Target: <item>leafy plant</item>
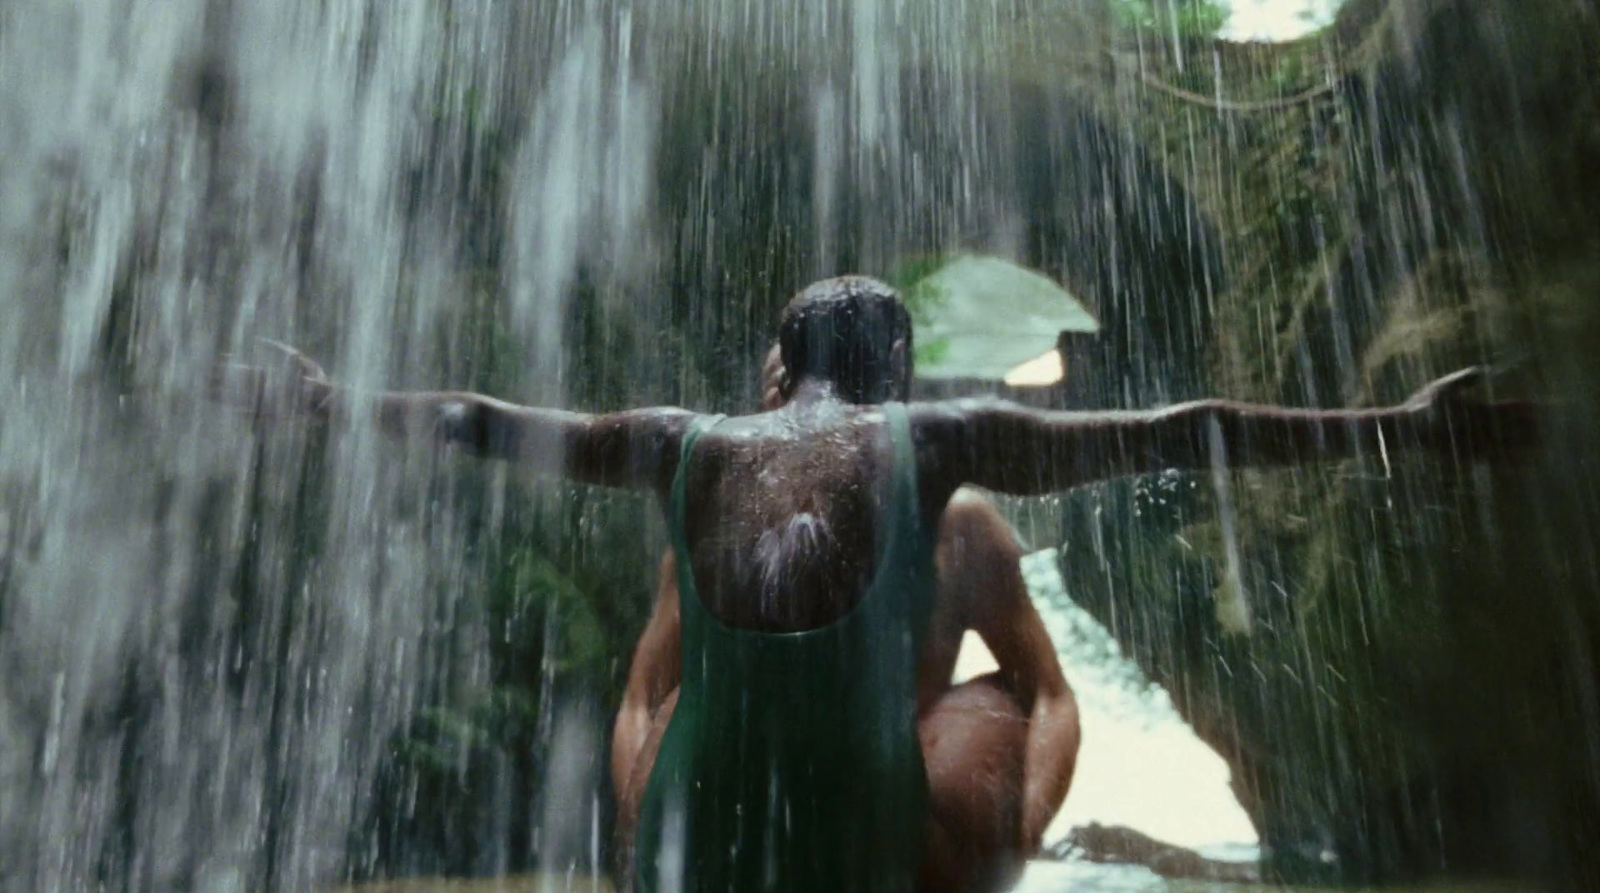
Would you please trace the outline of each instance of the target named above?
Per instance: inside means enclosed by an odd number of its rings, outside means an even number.
[[[932,280],[931,276],[951,259],[947,256],[936,253],[914,257],[901,263],[885,279],[900,292],[915,325],[920,328],[926,326],[930,320],[930,311],[949,299]],[[913,362],[919,366],[937,365],[948,356],[950,344],[947,338],[923,338],[915,342]]]
[[[1112,0],[1113,14],[1119,25],[1130,30],[1148,30],[1185,37],[1216,37],[1227,24],[1230,12],[1228,4],[1217,0]]]

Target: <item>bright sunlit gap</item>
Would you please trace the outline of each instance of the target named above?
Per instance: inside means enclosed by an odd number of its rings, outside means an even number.
[[[1178,715],[1165,692],[1153,687],[1148,693],[1123,690],[1074,665],[1073,654],[1110,644],[1067,641],[1063,636],[1070,626],[1081,628],[1085,617],[1066,625],[1044,601],[1039,602],[1079,699],[1083,738],[1071,793],[1046,835],[1047,842],[1063,839],[1072,827],[1092,823],[1124,825],[1181,846],[1200,847],[1219,844],[1255,842],[1257,833],[1229,787],[1230,770],[1221,757],[1200,741]],[[1230,40],[1283,41],[1296,40],[1330,23],[1345,0],[1231,0],[1229,20],[1221,35]],[[1045,386],[1061,381],[1064,371],[1060,353],[1054,349],[1009,369],[1003,381],[1014,387]],[[956,671],[958,681],[996,669],[993,657],[971,631],[964,640]],[[1047,577],[1046,585],[1061,585],[1053,567],[1053,550],[1028,556],[1030,587]]]
[[[1331,22],[1345,0],[1233,0],[1226,4],[1230,10],[1228,22],[1222,33],[1223,38],[1240,41],[1287,41],[1297,39]]]
[[[1068,799],[1045,835],[1046,844],[1063,839],[1072,827],[1092,823],[1127,826],[1167,842],[1187,847],[1256,843],[1257,833],[1230,788],[1230,769],[1221,757],[1198,739],[1176,711],[1165,691],[1154,685],[1142,690],[1130,683],[1131,669],[1108,633],[1083,610],[1058,597],[1063,587],[1053,548],[1023,558],[1024,575],[1077,697],[1083,731],[1079,758]],[[963,641],[954,676],[958,683],[997,669],[994,657],[971,631]]]
[[[1061,381],[1064,375],[1064,368],[1060,352],[1056,349],[1051,349],[1045,353],[1012,368],[1004,377],[1004,383],[1013,387],[1041,387],[1055,384]]]

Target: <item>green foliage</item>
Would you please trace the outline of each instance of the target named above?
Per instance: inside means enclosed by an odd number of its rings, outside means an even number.
[[[948,297],[931,281],[931,276],[952,259],[942,254],[917,255],[904,261],[886,276],[885,280],[899,291],[916,326],[920,329],[929,323],[931,310],[941,305]],[[917,366],[937,365],[947,357],[950,347],[948,339],[928,338],[916,341],[913,360]]]
[[[492,668],[497,681],[534,688],[541,672],[600,677],[610,657],[607,638],[593,607],[593,598],[543,557],[529,549],[516,549],[506,558],[491,583],[488,605]]]
[[[899,292],[915,323],[920,325],[927,322],[930,311],[944,302],[948,298],[929,280],[932,275],[948,263],[951,257],[940,254],[917,255],[902,262],[886,276],[885,280]]]
[[[609,692],[620,649],[615,637],[631,635],[632,630],[609,630],[614,618],[599,615],[607,589],[564,573],[526,539],[517,539],[494,558],[482,599],[488,638],[490,688],[419,710],[413,721],[390,738],[366,822],[356,829],[353,847],[377,875],[433,874],[472,875],[501,870],[527,870],[539,856],[523,844],[533,833],[534,814],[527,805],[537,803],[544,783],[552,717],[582,707],[578,721],[600,730],[592,700]],[[513,803],[509,816],[497,811]]]
[[[501,686],[462,707],[423,709],[406,730],[393,736],[374,793],[374,806],[365,823],[354,830],[353,849],[368,856],[357,877],[371,872],[383,875],[437,874],[472,875],[501,869],[526,870],[535,858],[520,842],[531,832],[529,804],[536,802],[543,774],[542,705],[534,692]],[[517,804],[507,815],[498,811],[500,802]]]
[[[1134,30],[1149,30],[1169,35],[1175,32],[1181,37],[1215,37],[1227,24],[1230,12],[1227,4],[1213,0],[1112,0],[1114,18],[1121,27]]]
[[[917,343],[913,351],[915,364],[920,367],[933,366],[944,362],[948,357],[950,346],[949,339],[942,338],[926,339]]]

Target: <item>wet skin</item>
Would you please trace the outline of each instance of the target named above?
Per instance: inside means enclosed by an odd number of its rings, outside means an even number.
[[[1468,460],[1501,456],[1532,446],[1537,413],[1530,403],[1482,403],[1464,395],[1478,376],[1471,369],[1437,381],[1400,406],[1366,410],[1301,410],[1209,400],[1142,412],[1047,412],[989,399],[909,405],[909,415],[916,456],[919,505],[924,525],[939,525],[958,488],[968,484],[1018,495],[1052,493],[1102,479],[1175,468],[1288,465],[1421,448]],[[843,401],[830,381],[812,377],[795,382],[786,405],[771,411],[728,419],[702,438],[687,470],[686,534],[693,575],[709,612],[730,626],[771,631],[797,631],[827,626],[851,609],[874,575],[880,482],[890,479],[892,452],[882,409]],[[288,381],[256,370],[233,370],[222,375],[221,394],[265,424],[289,417],[340,420],[371,413],[383,430],[399,438],[425,438],[588,484],[653,491],[666,506],[683,439],[695,414],[680,409],[657,408],[598,415],[525,407],[465,392],[354,394],[327,381],[315,364],[295,353]],[[1015,709],[998,689],[992,698],[977,688],[964,708],[973,715]],[[1019,753],[1020,747],[957,741],[951,749]],[[929,851],[960,857],[949,841],[933,840]],[[940,771],[938,741],[926,756],[930,774]],[[1021,769],[996,765],[994,775],[1015,778]]]
[[[930,790],[929,846],[922,872],[921,890],[995,889],[1007,883],[1039,848],[1046,827],[1062,803],[1070,785],[1080,739],[1077,706],[1048,635],[1028,593],[1018,562],[1023,552],[1008,525],[990,502],[968,488],[954,495],[940,521],[936,558],[939,586],[930,633],[919,667],[918,726]],[[613,736],[612,777],[618,799],[620,850],[624,860],[660,739],[671,719],[681,676],[679,607],[674,558],[670,550],[663,556],[654,611],[638,645]],[[966,630],[977,631],[998,663],[998,672],[954,687],[949,683]],[[774,410],[783,404],[777,381],[783,369],[775,346],[763,367],[763,410]]]

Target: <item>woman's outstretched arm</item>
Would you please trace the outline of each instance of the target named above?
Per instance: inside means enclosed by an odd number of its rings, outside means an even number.
[[[349,421],[368,413],[382,431],[398,439],[427,439],[461,448],[481,457],[510,461],[539,472],[559,474],[579,482],[607,486],[664,491],[676,467],[679,445],[693,413],[673,408],[654,408],[607,414],[594,414],[522,406],[474,393],[458,391],[359,393],[330,381],[316,363],[290,347],[275,345],[289,356],[286,375],[252,367],[228,367],[220,372],[213,387],[220,399],[248,412],[260,427],[280,420],[299,419],[323,422]]]
[[[1482,375],[1476,370],[1464,370],[1433,382],[1401,405],[1374,409],[1324,410],[1255,405],[1223,400],[1205,400],[1145,411],[1075,412],[1040,411],[1001,401],[963,401],[919,407],[916,416],[920,454],[929,453],[930,465],[953,479],[1016,495],[1055,492],[1098,480],[1163,470],[1204,468],[1218,462],[1236,466],[1280,466],[1366,455],[1381,456],[1420,448],[1473,460],[1506,455],[1534,444],[1537,415],[1531,402],[1484,403],[1464,394]]]

